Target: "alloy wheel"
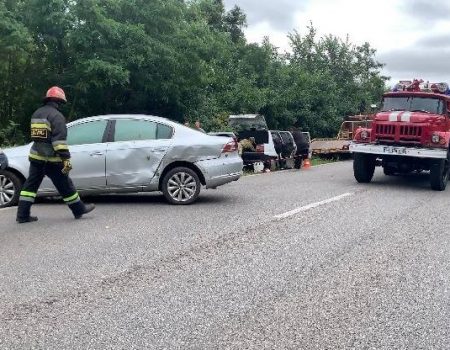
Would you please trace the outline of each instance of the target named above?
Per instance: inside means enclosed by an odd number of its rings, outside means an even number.
[[[9,178],[4,175],[0,175],[0,205],[4,206],[5,205],[9,204],[13,199],[15,192],[15,187],[13,181]]]
[[[189,174],[185,172],[178,172],[173,175],[168,181],[168,192],[172,199],[178,202],[185,202],[190,200],[196,193],[197,188],[197,184],[194,178]]]

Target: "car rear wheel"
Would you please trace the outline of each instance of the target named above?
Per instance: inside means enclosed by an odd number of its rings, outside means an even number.
[[[184,167],[176,167],[168,172],[164,177],[162,183],[162,191],[167,201],[172,204],[181,205],[185,205],[193,203],[199,196],[201,184],[198,175],[192,169]]]
[[[354,156],[354,160],[353,164],[354,174],[355,179],[360,183],[370,183],[374,174],[375,166],[375,158],[371,155],[367,154],[355,153]]]
[[[20,191],[22,186],[22,182],[18,176],[11,172],[3,169],[0,173],[0,208],[3,208],[15,205],[19,202]]]

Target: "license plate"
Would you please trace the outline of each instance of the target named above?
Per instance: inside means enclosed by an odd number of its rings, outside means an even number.
[[[407,149],[404,147],[385,146],[384,146],[383,148],[383,152],[389,154],[401,154],[399,155],[405,154],[407,153]]]

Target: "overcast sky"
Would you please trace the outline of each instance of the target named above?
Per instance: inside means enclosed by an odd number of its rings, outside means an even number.
[[[269,36],[271,42],[283,52],[289,49],[287,34],[295,29],[301,34],[307,31],[306,27],[311,21],[320,34],[333,34],[344,39],[348,35],[352,43],[357,44],[368,42],[377,52],[377,60],[386,64],[382,74],[392,76],[391,85],[400,79],[405,80],[416,78],[438,82],[443,81],[450,83],[450,0],[300,0],[224,0],[227,10],[237,5],[243,9],[247,16],[248,25],[246,35],[249,42],[260,42],[264,36]]]

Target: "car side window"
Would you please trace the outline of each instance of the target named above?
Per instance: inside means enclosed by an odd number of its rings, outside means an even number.
[[[93,121],[75,125],[68,128],[67,141],[68,145],[79,145],[86,144],[103,143],[103,138],[104,132],[107,124],[107,120],[96,120],[98,121]]]
[[[158,127],[157,123],[151,121],[139,120],[132,120],[123,119],[119,120],[116,120],[114,141],[118,142],[119,141],[147,140],[153,140],[157,138],[157,131]]]
[[[121,120],[116,120],[114,141],[150,140],[161,139],[168,139],[172,138],[173,133],[173,129],[169,126],[151,121],[145,120],[141,120],[119,119]]]
[[[173,129],[169,126],[162,124],[158,123],[157,126],[157,139],[171,139],[173,135]]]
[[[279,134],[275,132],[271,132],[271,133],[274,143],[281,143],[281,139]]]
[[[294,143],[293,142],[292,138],[289,133],[284,132],[280,132],[281,137],[283,141],[284,142],[290,144]]]

